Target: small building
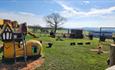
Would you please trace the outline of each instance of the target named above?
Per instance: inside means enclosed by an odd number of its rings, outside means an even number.
[[[83,37],[83,30],[81,29],[71,29],[71,32],[69,37],[72,38],[82,39]]]

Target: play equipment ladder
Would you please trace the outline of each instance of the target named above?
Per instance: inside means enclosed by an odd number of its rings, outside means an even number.
[[[16,44],[16,42],[18,41],[20,45],[20,43],[22,44],[23,47],[23,50],[24,50],[24,61],[26,62],[27,61],[27,56],[26,55],[27,54],[27,49],[25,45],[26,45],[25,37],[23,33],[14,33],[13,43],[14,42],[14,61],[16,63],[16,47],[15,44]],[[15,35],[19,35],[20,34],[22,36],[18,38],[15,38]],[[22,43],[21,42],[22,42]]]

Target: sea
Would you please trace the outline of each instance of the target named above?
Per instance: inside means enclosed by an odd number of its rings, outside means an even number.
[[[94,37],[98,37],[103,36],[107,38],[112,38],[112,34],[115,33],[115,28],[111,27],[113,28],[101,28],[101,31],[100,28],[89,28],[87,27],[82,29],[85,31],[87,31],[91,33]]]

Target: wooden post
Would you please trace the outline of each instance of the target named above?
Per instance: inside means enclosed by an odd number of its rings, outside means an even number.
[[[14,49],[14,63],[16,63],[16,50],[15,41],[13,39]]]
[[[70,33],[68,28],[68,35]]]
[[[110,64],[108,65],[112,66],[115,65],[115,44],[111,44],[110,47]]]
[[[99,42],[101,42],[102,31],[102,27],[100,27],[100,33],[99,38]]]

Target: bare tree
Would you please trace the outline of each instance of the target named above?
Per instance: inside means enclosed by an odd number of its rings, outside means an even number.
[[[60,25],[64,24],[64,22],[66,19],[57,13],[53,13],[45,17],[45,21],[49,24],[47,25],[54,29],[53,33],[54,32],[55,35],[57,30],[57,29]]]

